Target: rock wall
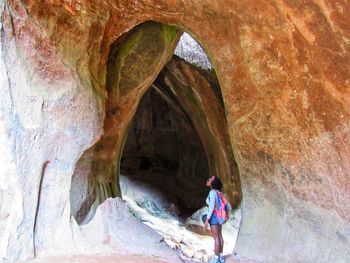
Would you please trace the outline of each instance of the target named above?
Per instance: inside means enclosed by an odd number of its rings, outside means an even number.
[[[13,197],[5,230],[1,240],[0,257],[5,260],[25,259],[53,248],[57,251],[81,250],[76,241],[78,230],[71,219],[70,199],[72,178],[78,161],[85,152],[99,141],[108,119],[111,103],[106,83],[107,63],[111,45],[118,38],[142,22],[151,20],[174,25],[195,37],[206,51],[219,78],[234,156],[239,168],[242,187],[242,223],[235,251],[238,255],[267,262],[348,262],[350,258],[349,240],[350,226],[350,213],[348,202],[350,195],[349,171],[350,149],[349,124],[350,40],[349,17],[350,5],[345,1],[320,0],[300,1],[279,0],[275,1],[194,1],[190,0],[158,1],[146,0],[117,2],[86,0],[24,1],[1,1],[1,94],[0,98],[2,131],[1,136],[6,143],[1,165],[8,167],[0,172],[1,191]],[[96,191],[104,199],[118,190]],[[115,179],[96,182],[92,188],[110,183]],[[158,70],[166,63],[166,53],[157,65]],[[118,135],[117,145],[124,140]]]

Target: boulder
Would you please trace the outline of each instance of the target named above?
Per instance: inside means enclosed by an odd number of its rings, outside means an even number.
[[[91,244],[92,247],[104,244],[112,247],[114,253],[126,254],[130,254],[130,252],[141,255],[150,256],[156,255],[161,258],[175,262],[180,262],[177,253],[165,244],[162,237],[150,228],[139,221],[129,209],[126,202],[119,198],[110,199],[107,200],[97,208],[94,218],[87,224],[81,227],[83,233]]]

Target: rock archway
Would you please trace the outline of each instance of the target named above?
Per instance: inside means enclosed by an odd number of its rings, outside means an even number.
[[[111,45],[118,38],[142,22],[152,20],[172,25],[189,32],[200,42],[210,56],[220,82],[232,147],[240,171],[243,195],[242,204],[243,218],[235,252],[240,256],[266,261],[336,262],[349,261],[349,164],[350,157],[349,142],[349,52],[348,3],[337,1],[185,1],[73,1],[14,1],[1,2],[1,113],[1,141],[4,154],[1,172],[1,216],[7,219],[1,240],[0,257],[9,260],[27,259],[46,251],[82,251],[76,240],[84,240],[79,228],[71,217],[71,182],[78,163],[102,137],[107,118],[113,119],[113,103],[106,88],[106,66]],[[101,200],[119,190],[109,184],[113,177],[95,179],[94,188]],[[155,66],[161,68],[168,58],[167,51],[163,50]],[[168,41],[175,35],[165,29]],[[116,145],[124,140],[121,134]]]
[[[239,204],[241,193],[237,164],[234,159],[230,142],[220,87],[214,71],[201,69],[177,57],[172,55],[181,32],[173,27],[153,22],[144,22],[116,40],[112,45],[107,65],[107,78],[108,96],[103,136],[92,148],[88,149],[79,161],[72,180],[71,195],[71,204],[72,214],[80,225],[87,225],[94,216],[97,207],[109,197],[125,195],[132,206],[134,201],[130,199],[130,194],[140,206],[144,206],[153,214],[159,213],[160,217],[171,215],[174,219],[174,230],[169,230],[173,227],[168,225],[167,234],[172,233],[178,241],[180,234],[179,229],[175,229],[179,223],[183,226],[181,231],[186,235],[185,227],[193,229],[196,225],[185,223],[186,219],[205,205],[204,201],[208,192],[205,183],[210,174],[218,174],[229,187],[229,196],[237,198],[231,203],[235,208]],[[197,238],[192,234],[188,234],[195,244],[197,260],[206,258],[212,253],[208,248],[208,238]],[[224,230],[229,242],[224,253],[232,253],[237,230],[231,225]],[[125,189],[130,187],[135,188],[123,193],[118,189],[121,178]],[[148,187],[154,191],[153,197],[149,194],[150,190],[142,189]],[[162,51],[167,55],[169,59],[163,60]],[[137,189],[141,189],[146,192],[136,193]],[[199,248],[200,243],[204,243],[206,247]],[[120,177],[119,165],[124,176]],[[124,156],[120,155],[125,147]],[[138,114],[134,115],[138,107]]]
[[[119,169],[122,152],[132,120],[141,99],[149,88],[153,86],[169,101],[186,115],[194,129],[198,132],[199,138],[204,147],[204,153],[208,161],[209,171],[205,171],[201,181],[196,187],[204,199],[203,185],[209,174],[218,174],[229,186],[228,196],[236,198],[233,203],[236,207],[240,200],[241,192],[237,165],[234,159],[229,138],[220,88],[214,72],[211,72],[193,68],[188,64],[174,57],[173,53],[181,32],[174,27],[152,22],[146,22],[136,27],[132,30],[119,38],[112,44],[107,65],[107,86],[108,98],[106,104],[106,111],[103,136],[92,148],[88,149],[79,161],[72,180],[71,195],[72,213],[80,223],[85,219],[85,223],[91,219],[97,206],[109,197],[121,196],[119,185]],[[184,170],[179,170],[180,174],[192,176],[191,172],[185,169],[192,169],[185,164],[179,164]],[[188,181],[197,179],[193,178]]]

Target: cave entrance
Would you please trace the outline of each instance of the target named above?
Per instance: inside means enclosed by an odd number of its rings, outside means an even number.
[[[178,43],[174,54],[170,56],[150,86],[143,94],[128,127],[128,133],[124,142],[120,162],[120,170],[119,179],[121,194],[135,215],[143,222],[164,236],[164,241],[173,248],[181,250],[182,254],[189,258],[205,261],[212,255],[213,240],[210,236],[210,231],[204,228],[200,219],[202,214],[206,213],[205,200],[209,190],[205,185],[206,181],[211,174],[218,174],[227,186],[225,190],[240,193],[240,189],[236,189],[238,173],[238,169],[232,153],[219,81],[208,59],[198,43],[185,32]],[[232,213],[231,220],[224,228],[225,250],[226,254],[232,253],[236,239],[241,216],[239,208]],[[111,69],[115,69],[117,58],[112,56],[110,61]]]
[[[80,225],[88,224],[94,217],[97,207],[110,197],[123,197],[128,203],[134,215],[164,236],[164,240],[175,249],[180,249],[183,254],[189,258],[206,261],[213,252],[213,239],[208,235],[210,231],[204,229],[200,219],[202,214],[206,212],[205,199],[209,191],[204,184],[210,175],[218,175],[223,182],[224,190],[233,208],[238,207],[241,199],[241,190],[238,167],[234,158],[219,81],[204,52],[195,40],[175,27],[154,22],[145,22],[135,27],[115,40],[111,45],[107,62],[105,114],[102,136],[93,146],[85,151],[78,162],[72,178],[70,203],[71,213]],[[225,241],[224,252],[232,253],[236,239],[240,218],[240,209],[233,211],[230,222],[224,225],[223,232]]]
[[[128,134],[121,158],[119,180],[122,197],[128,204],[133,213],[145,224],[152,228],[164,237],[165,242],[173,248],[180,250],[184,256],[197,260],[206,261],[211,255],[213,243],[210,232],[203,227],[200,218],[206,212],[205,201],[209,190],[206,186],[206,181],[210,174],[208,158],[200,137],[196,130],[194,121],[197,125],[206,121],[200,117],[206,117],[196,99],[187,93],[181,95],[178,91],[178,78],[183,72],[175,77],[173,73],[174,67],[179,69],[180,65],[186,68],[186,77],[196,78],[205,76],[207,81],[214,76],[212,72],[197,68],[178,57],[174,55],[165,66],[151,86],[142,97],[132,121],[128,129]],[[235,211],[232,215],[232,220],[224,227],[225,250],[226,254],[232,252],[236,238],[240,217],[240,211]],[[209,101],[206,107],[213,108]],[[208,98],[215,101],[216,96]]]
[[[205,185],[209,172],[208,164],[204,149],[198,136],[188,116],[174,96],[170,96],[171,92],[167,86],[163,84],[159,76],[152,86],[144,95],[139,105],[128,133],[128,138],[124,147],[120,167],[120,180],[122,196],[129,201],[133,200],[151,214],[164,218],[173,217],[184,223],[188,217],[202,207],[208,191]]]

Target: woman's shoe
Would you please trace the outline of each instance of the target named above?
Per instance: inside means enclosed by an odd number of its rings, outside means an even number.
[[[219,262],[221,263],[225,263],[225,257],[220,255],[219,258]]]
[[[219,257],[214,255],[210,260],[208,263],[221,263],[221,262]]]

